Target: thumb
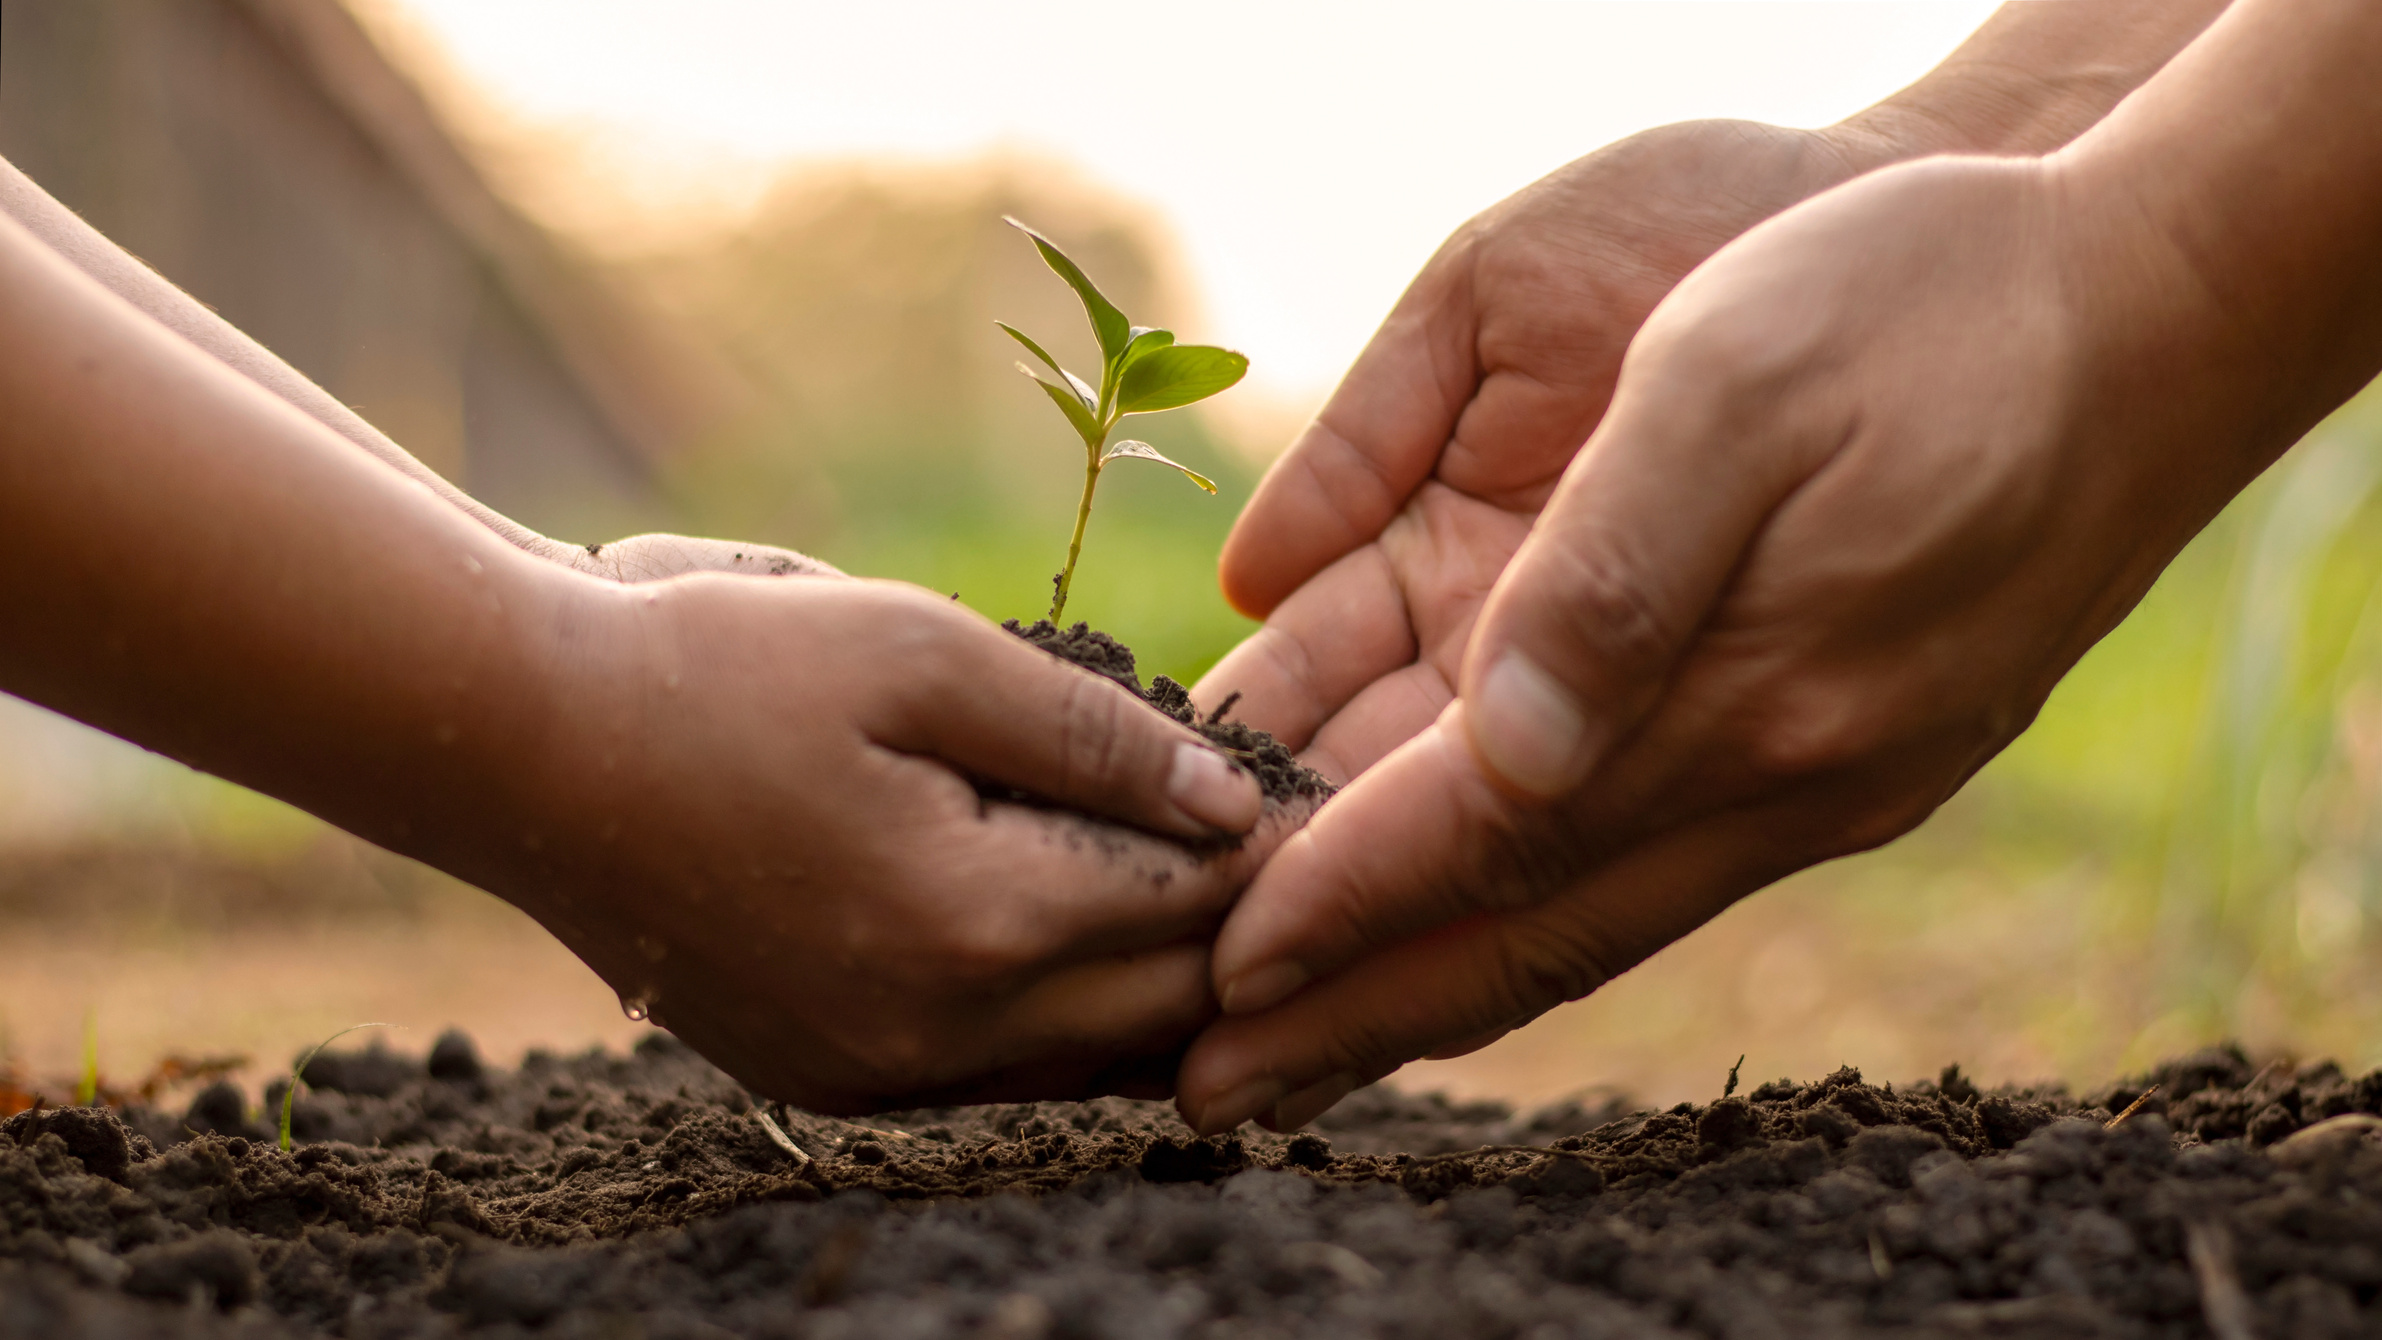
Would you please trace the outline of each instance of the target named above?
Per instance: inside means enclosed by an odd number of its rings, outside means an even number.
[[[1257,779],[1190,729],[1158,711],[1119,683],[1061,659],[945,601],[915,601],[921,624],[937,627],[938,672],[918,679],[898,699],[898,714],[879,735],[879,743],[940,758],[969,772],[1041,798],[1194,840],[1249,831],[1261,816],[1263,799]]]
[[[1490,780],[1523,797],[1546,800],[1574,789],[1650,708],[1770,514],[1808,475],[1821,456],[1755,416],[1731,412],[1712,379],[1692,375],[1684,360],[1666,359],[1667,367],[1624,380],[1609,415],[1573,464],[1488,598],[1467,649],[1459,688],[1470,745]]]

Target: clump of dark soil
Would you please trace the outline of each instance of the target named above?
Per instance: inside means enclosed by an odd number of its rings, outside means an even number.
[[[1204,717],[1194,709],[1186,688],[1165,675],[1156,675],[1146,689],[1140,682],[1133,651],[1110,636],[1079,622],[1063,630],[1045,618],[1027,626],[1012,618],[1002,625],[1007,631],[1056,656],[1111,679],[1143,698],[1152,708],[1197,732],[1255,776],[1268,802],[1285,805],[1303,801],[1320,803],[1336,790],[1330,781],[1299,763],[1290,750],[1266,732],[1228,718],[1232,699]]]
[[[531,1056],[517,1072],[489,1069],[452,1033],[426,1059],[375,1050],[324,1056],[295,1105],[296,1150],[275,1149],[242,1092],[218,1086],[178,1113],[73,1108],[21,1113],[0,1126],[0,1337],[131,1336],[1242,1337],[1246,1336],[1751,1337],[1813,1336],[2346,1337],[2382,1334],[2382,1071],[2352,1081],[2332,1065],[2252,1067],[2237,1050],[2210,1050],[2081,1099],[2056,1088],[1981,1090],[1950,1068],[1936,1082],[1873,1086],[1852,1070],[1654,1113],[1567,1104],[1524,1118],[1500,1106],[1366,1091],[1294,1138],[1251,1131],[1198,1141],[1162,1106],[1119,1099],[909,1112],[856,1123],[766,1107],[664,1034],[625,1055]]]

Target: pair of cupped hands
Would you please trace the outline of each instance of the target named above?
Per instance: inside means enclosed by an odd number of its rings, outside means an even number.
[[[701,646],[642,708],[651,847],[612,844],[667,895],[558,927],[604,974],[698,1048],[759,1089],[823,1110],[1171,1089],[1194,1127],[1295,1126],[1411,1059],[1464,1052],[1592,990],[1770,880],[1908,831],[2028,723],[2060,675],[2116,621],[2238,481],[2194,484],[2147,449],[2197,411],[2190,395],[2148,395],[2124,373],[2200,293],[2157,250],[2106,247],[2058,163],[1940,158],[1866,173],[1887,148],[1862,134],[1699,122],[1643,134],[1574,163],[1472,221],[1430,261],[1313,424],[1269,473],[1223,552],[1228,597],[1266,622],[1193,690],[1280,738],[1344,789],[1321,811],[1262,809],[1254,783],[1115,686],[1037,653],[945,600],[879,582],[673,583],[690,626],[753,630]],[[1158,835],[1245,837],[1228,852],[979,799],[974,774]],[[690,710],[717,697],[754,715]]]

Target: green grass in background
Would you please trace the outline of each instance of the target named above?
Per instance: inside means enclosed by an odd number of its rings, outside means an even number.
[[[1157,448],[1209,475],[1219,487],[1215,497],[1201,493],[1165,467],[1122,461],[1104,472],[1066,613],[1067,622],[1085,621],[1133,647],[1145,683],[1158,672],[1189,684],[1257,625],[1230,609],[1217,587],[1216,564],[1222,543],[1255,482],[1256,471],[1210,436],[1195,418],[1180,422],[1128,421]],[[1049,454],[1067,468],[1049,488],[950,487],[969,478],[972,467],[919,452],[887,452],[838,470],[830,482],[842,503],[841,516],[813,551],[855,574],[909,581],[958,598],[993,620],[1041,618],[1049,607],[1053,577],[1064,560],[1081,470],[1081,449],[1053,432]]]
[[[1978,899],[2006,904],[2009,937],[1976,942],[1976,954],[2013,953],[2046,920],[2070,925],[2064,982],[2035,984],[2033,1001],[2012,1005],[2012,1025],[2041,1032],[2046,1052],[2072,1057],[2071,1073],[2099,1073],[2230,1034],[2365,1057],[2382,1049],[2382,992],[2374,984],[2382,896],[2382,493],[2382,393],[2370,390],[2312,433],[2188,547],[2129,618],[2087,656],[2054,693],[2037,722],[1931,822],[1902,842],[1827,873],[1874,907],[1880,935],[1920,935],[1931,921],[1970,917]]]

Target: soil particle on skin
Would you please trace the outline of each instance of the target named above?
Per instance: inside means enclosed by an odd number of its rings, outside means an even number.
[[[296,1099],[293,1152],[245,1134],[189,1134],[195,1113],[69,1108],[21,1113],[0,1124],[0,1336],[1198,1337],[1314,1336],[1691,1337],[2356,1337],[2382,1333],[2382,1071],[2353,1080],[2331,1065],[2254,1067],[2231,1049],[2201,1053],[2082,1098],[2056,1088],[1982,1090],[1954,1071],[1912,1086],[1873,1085],[1853,1071],[1655,1113],[1573,1102],[1524,1117],[1500,1106],[1364,1090],[1309,1133],[1194,1139],[1164,1106],[1116,1099],[907,1112],[852,1122],[762,1105],[665,1034],[627,1055],[532,1056],[516,1071],[485,1066],[457,1034],[422,1059],[374,1049],[342,1054]],[[2114,1129],[2105,1123],[2155,1084],[2159,1090]]]
[[[1056,656],[1108,678],[1137,694],[1156,710],[1194,730],[1256,777],[1268,802],[1285,805],[1301,802],[1321,803],[1336,790],[1328,780],[1298,762],[1290,750],[1265,732],[1229,718],[1230,701],[1212,714],[1203,716],[1193,707],[1187,688],[1160,674],[1145,688],[1140,681],[1133,652],[1110,636],[1079,622],[1063,630],[1047,619],[1026,626],[1013,619],[1002,624],[1007,631]],[[998,798],[1017,798],[1003,792]]]

